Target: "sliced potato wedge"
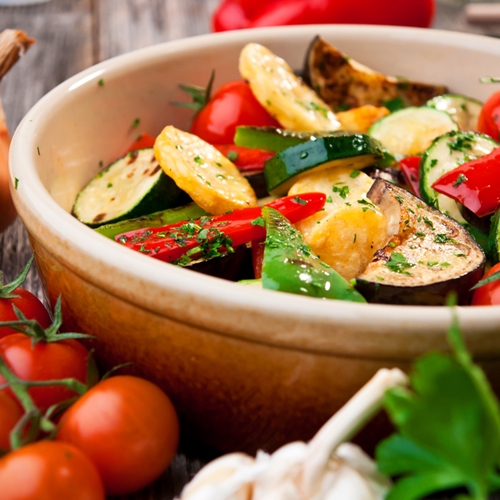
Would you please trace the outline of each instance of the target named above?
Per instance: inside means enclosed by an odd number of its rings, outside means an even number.
[[[295,225],[301,231],[307,243],[320,258],[347,279],[352,279],[361,274],[372,259],[375,252],[386,244],[388,239],[386,218],[380,210],[369,201],[366,195],[373,183],[373,179],[361,171],[341,167],[328,169],[315,173],[300,180],[290,189],[289,194],[294,195],[313,191],[326,193],[328,199],[323,210]]]
[[[172,126],[166,126],[157,138],[154,148],[156,158],[165,173],[201,207],[208,212],[215,215],[224,213],[230,210],[246,208],[257,205],[257,199],[254,191],[246,179],[242,176],[237,167],[214,147],[196,136],[180,130]]]
[[[288,129],[302,131],[313,131],[336,130],[340,128],[340,124],[330,107],[309,87],[298,78],[286,62],[265,47],[256,43],[250,43],[245,46],[240,54],[239,67],[241,76],[248,81],[251,89],[256,98],[281,125]]]

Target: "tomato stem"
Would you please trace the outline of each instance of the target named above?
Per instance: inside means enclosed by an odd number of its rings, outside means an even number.
[[[46,330],[35,320],[29,320],[14,304],[12,307],[19,320],[0,322],[0,327],[8,327],[20,332],[30,337],[34,346],[39,342],[56,342],[62,340],[88,338],[96,338],[90,335],[81,333],[71,332],[60,333],[59,330],[62,324],[61,297],[59,297],[54,308],[54,318],[52,323]]]
[[[42,414],[35,404],[29,393],[29,389],[33,387],[54,386],[64,386],[82,396],[88,390],[86,385],[73,378],[68,378],[56,380],[38,381],[31,381],[23,380],[16,376],[9,368],[4,360],[0,356],[0,373],[7,382],[7,384],[0,386],[0,390],[4,388],[9,387],[23,408],[25,413],[12,431],[10,436],[11,444],[11,449],[14,450],[26,444],[35,440],[38,436],[40,429],[46,433],[53,433],[56,428],[55,424],[48,418]],[[54,408],[50,408],[47,413],[54,412]],[[28,431],[26,435],[26,428]]]
[[[3,284],[3,273],[4,272],[0,271],[0,298],[4,299],[13,298],[18,298],[19,296],[11,293],[20,286],[25,280],[33,262],[34,258],[33,254],[27,263],[19,274],[14,280],[7,284]]]

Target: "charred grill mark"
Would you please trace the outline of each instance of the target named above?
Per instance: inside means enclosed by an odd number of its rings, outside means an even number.
[[[130,155],[129,159],[127,163],[129,165],[134,163],[137,159],[139,154],[139,150],[135,150],[131,152]]]
[[[153,171],[148,175],[153,176],[161,169],[160,165],[156,165],[156,166],[153,170]]]
[[[94,223],[98,223],[106,218],[106,213],[101,213],[97,215],[96,215],[93,220],[92,222]]]

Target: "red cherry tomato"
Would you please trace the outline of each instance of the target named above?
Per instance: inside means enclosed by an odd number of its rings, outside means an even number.
[[[54,500],[58,499],[85,500],[105,500],[105,495],[101,480],[95,467],[90,460],[82,452],[71,445],[66,443],[46,441],[40,441],[25,446],[4,456],[0,461],[0,499],[5,500]]]
[[[88,455],[96,466],[103,481],[107,493],[113,495],[128,494],[143,488],[157,478],[170,464],[176,453],[179,437],[179,426],[175,409],[166,395],[154,384],[141,378],[130,376],[115,376],[100,382],[80,398],[63,414],[56,439],[71,443]]]
[[[264,109],[254,96],[248,84],[243,81],[234,81],[225,84],[216,91],[209,101],[195,116],[189,131],[211,144],[233,144],[236,126],[244,125],[257,126],[273,126],[278,127],[279,123]]]
[[[27,319],[37,320],[44,329],[49,327],[51,323],[50,317],[46,309],[39,299],[30,292],[22,288],[17,288],[10,294],[18,296],[17,298],[0,298],[0,321],[15,321],[18,319],[12,307],[14,305],[25,315]],[[18,332],[8,327],[0,327],[0,338]]]
[[[72,339],[53,342],[39,342],[33,346],[31,338],[21,333],[17,333],[0,339],[0,354],[11,371],[20,379],[33,381],[54,380],[66,378],[74,378],[84,383],[86,379],[88,351],[84,346],[77,341]],[[75,396],[75,392],[62,386],[41,387],[31,388],[29,392],[36,406],[42,411],[57,403]],[[0,374],[0,384],[6,383]]]
[[[5,451],[10,450],[10,434],[16,424],[21,418],[23,415],[23,411],[20,405],[5,391],[0,391],[0,449]]]
[[[474,290],[472,300],[472,305],[480,306],[491,305],[500,305],[500,280],[497,280],[482,286]],[[490,276],[494,273],[500,271],[500,263],[496,263],[484,276],[483,279],[484,279]]]
[[[478,131],[488,135],[497,141],[500,139],[500,92],[493,93],[484,104],[478,119]]]
[[[137,138],[130,146],[125,153],[129,153],[140,149],[153,148],[156,138],[146,133],[141,133]]]

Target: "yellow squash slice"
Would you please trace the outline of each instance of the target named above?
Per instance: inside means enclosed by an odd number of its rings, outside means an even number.
[[[362,172],[348,168],[340,167],[327,169],[310,175],[300,180],[290,189],[289,194],[294,195],[307,192],[322,192],[328,195],[324,210],[296,224],[297,228],[302,232],[307,243],[320,258],[348,280],[360,275],[371,261],[375,252],[387,244],[389,237],[387,231],[387,221],[385,215],[365,196],[373,183],[371,178]]]
[[[265,47],[256,43],[250,43],[245,46],[240,54],[239,65],[240,74],[248,82],[253,93],[262,106],[285,128],[298,131],[315,131],[336,130],[340,128],[340,124],[330,107],[309,87],[303,83],[301,79],[296,76],[286,62]]]
[[[241,174],[236,166],[215,148],[196,136],[180,130],[172,126],[166,126],[157,138],[154,148],[156,158],[165,173],[201,207],[208,212],[215,215],[224,213],[230,210],[240,209],[258,205],[254,191],[248,182]]]

